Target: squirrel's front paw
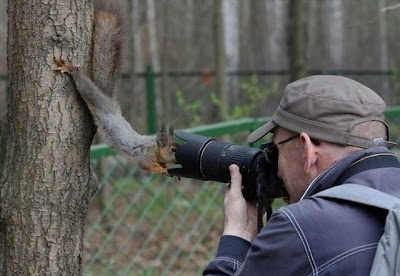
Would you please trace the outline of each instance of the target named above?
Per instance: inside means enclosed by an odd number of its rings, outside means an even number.
[[[75,74],[79,73],[80,68],[76,66],[71,65],[67,65],[64,60],[60,57],[54,57],[54,61],[58,66],[52,70],[56,71],[60,71],[62,73],[67,73],[71,75],[75,75]]]
[[[166,176],[170,176],[166,167],[163,166],[156,162],[154,162],[150,164],[138,164],[139,166],[140,167],[145,170],[148,171],[155,173],[161,174]]]
[[[64,60],[60,57],[54,57],[54,60],[57,65],[57,67],[52,70],[56,71],[60,71],[61,73],[65,73],[67,72],[68,74],[69,70],[69,66],[67,66]]]

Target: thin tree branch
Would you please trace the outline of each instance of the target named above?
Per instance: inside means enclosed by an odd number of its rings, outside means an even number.
[[[400,0],[399,0],[397,4],[391,5],[380,9],[381,14],[382,13],[386,13],[386,12],[398,9],[400,9]],[[362,24],[363,23],[347,25],[348,28],[361,27],[365,26],[368,24],[370,24],[374,23],[378,20],[379,16],[375,16],[375,17],[368,21],[367,23],[367,24]]]
[[[385,7],[381,9],[381,12],[384,13],[391,10],[399,9],[400,7],[400,1],[399,3],[389,6]]]

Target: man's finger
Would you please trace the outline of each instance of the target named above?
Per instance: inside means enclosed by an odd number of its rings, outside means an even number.
[[[231,178],[231,191],[235,193],[235,194],[240,193],[241,193],[242,181],[242,177],[240,173],[239,168],[237,165],[232,164],[229,167]]]

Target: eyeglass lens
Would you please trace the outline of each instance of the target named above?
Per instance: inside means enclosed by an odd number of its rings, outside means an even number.
[[[273,143],[275,142],[270,142],[262,144],[260,148],[261,148],[267,161],[273,164],[277,164],[279,155],[278,145],[281,145],[290,141],[300,136],[300,134],[297,134],[284,140],[276,144]]]

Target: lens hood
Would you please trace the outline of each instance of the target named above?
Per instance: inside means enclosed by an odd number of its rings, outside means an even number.
[[[215,138],[199,135],[182,131],[175,131],[175,135],[180,139],[185,142],[179,146],[175,152],[175,156],[178,164],[182,166],[181,168],[177,168],[169,169],[168,172],[171,176],[180,176],[189,178],[200,179],[204,179],[201,173],[200,168],[201,155],[204,148],[207,144],[216,139]]]

